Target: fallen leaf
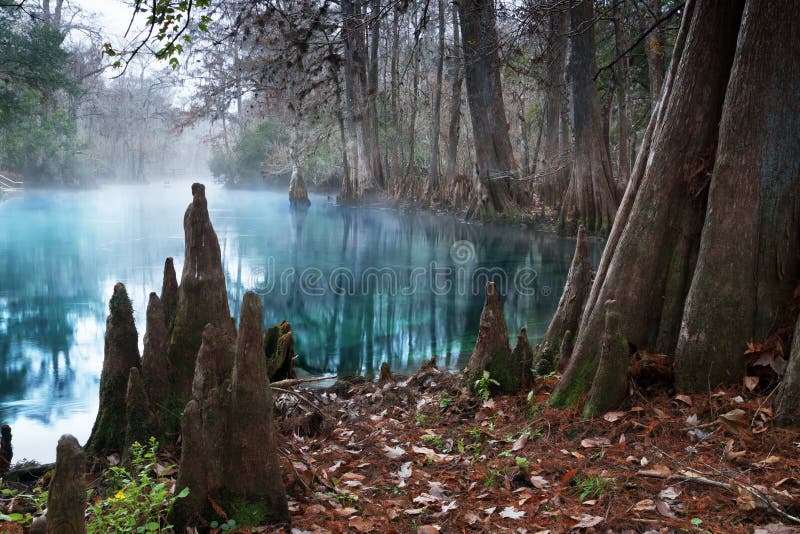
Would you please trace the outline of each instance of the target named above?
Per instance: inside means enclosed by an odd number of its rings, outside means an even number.
[[[603,521],[603,516],[595,516],[584,514],[577,518],[572,519],[579,519],[579,522],[571,527],[572,529],[583,528],[591,528],[599,524]]]
[[[689,406],[693,406],[693,402],[691,398],[687,395],[681,394],[675,396],[675,399],[684,403]]]
[[[544,478],[540,476],[531,476],[530,481],[533,486],[538,489],[543,489],[549,487],[550,483]]]
[[[718,420],[729,430],[733,433],[737,433],[741,430],[749,426],[749,422],[745,411],[741,409],[737,408],[719,416]]]
[[[522,433],[512,446],[511,451],[515,452],[520,450],[524,448],[527,443],[529,436],[527,433]]]
[[[617,412],[610,412],[606,413],[603,417],[604,420],[608,422],[612,422],[612,423],[617,421],[625,416],[625,412],[619,411],[615,411]]]
[[[525,511],[518,511],[513,507],[506,507],[499,513],[500,517],[512,519],[517,520],[525,516]]]
[[[437,526],[431,525],[422,525],[424,526],[420,526],[417,530],[417,534],[438,534],[440,530],[441,529]]]
[[[347,472],[340,477],[341,480],[350,480],[363,481],[366,477],[363,475],[352,472]]]
[[[479,516],[474,513],[470,512],[468,512],[463,516],[465,521],[470,525],[473,525],[480,520]]]
[[[746,511],[750,511],[756,509],[757,505],[757,501],[754,495],[753,495],[748,491],[739,486],[737,486],[738,495],[736,499],[737,507],[741,510]]]
[[[755,376],[745,376],[744,379],[744,384],[745,386],[749,391],[753,391],[758,385],[759,381],[759,377]]]
[[[660,500],[655,502],[656,509],[660,515],[670,518],[674,518],[675,516],[671,510],[670,505],[665,502]]]
[[[595,448],[606,447],[611,445],[609,439],[602,437],[596,438],[586,438],[581,441],[581,446],[584,448]]]
[[[420,507],[422,508],[410,509],[404,510],[404,513],[408,515],[419,515],[423,513],[423,512],[427,510],[427,507]]]
[[[333,509],[334,514],[339,516],[341,517],[345,517],[356,514],[358,511],[357,509],[350,507],[345,507],[343,508]]]
[[[637,473],[638,476],[650,477],[655,478],[661,478],[663,479],[669,477],[672,471],[667,467],[663,465],[659,464],[654,466],[649,469],[643,470],[639,470]]]
[[[348,526],[359,532],[363,532],[364,533],[373,531],[375,527],[375,523],[371,520],[365,519],[361,517],[357,516],[350,519],[348,523]]]
[[[663,500],[674,500],[680,495],[681,491],[672,486],[669,486],[659,492],[659,498]]]
[[[634,506],[633,511],[641,512],[645,512],[654,511],[656,507],[655,502],[651,499],[645,499],[637,502]]]
[[[400,447],[394,447],[384,446],[384,450],[386,451],[386,455],[391,459],[396,459],[400,458],[406,454],[406,451]]]

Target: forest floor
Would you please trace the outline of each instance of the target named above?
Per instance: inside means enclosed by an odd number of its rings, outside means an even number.
[[[314,437],[286,434],[282,446],[286,466],[294,533],[395,532],[517,532],[521,533],[602,532],[652,532],[773,533],[796,532],[791,521],[800,511],[800,434],[772,426],[767,392],[752,392],[744,385],[736,390],[716,390],[702,395],[668,395],[666,391],[638,392],[619,410],[587,422],[576,411],[551,409],[546,402],[559,377],[541,378],[530,395],[496,396],[484,402],[460,388],[459,377],[428,366],[404,382],[342,384],[317,396],[330,416],[330,432]]]
[[[769,400],[771,389],[760,389],[754,377],[735,390],[718,390],[696,395],[675,395],[658,385],[636,390],[623,407],[594,420],[584,420],[577,411],[551,409],[546,402],[559,376],[538,378],[532,392],[511,396],[496,395],[485,402],[460,385],[460,377],[427,364],[411,377],[399,377],[382,384],[361,378],[342,380],[328,389],[302,389],[276,397],[276,421],[280,432],[279,446],[292,521],[292,533],[434,533],[491,532],[528,533],[599,532],[793,533],[800,514],[800,434],[773,426]],[[1,532],[24,532],[19,526],[0,522]],[[238,532],[282,532],[268,526]],[[175,475],[173,469],[163,474],[166,482]],[[175,458],[164,457],[164,464],[175,463]]]

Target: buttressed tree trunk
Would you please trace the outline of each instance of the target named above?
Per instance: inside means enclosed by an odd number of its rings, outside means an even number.
[[[571,362],[551,398],[552,405],[574,405],[593,380],[599,354],[597,341],[604,325],[603,301],[618,300],[621,331],[632,346],[675,355],[675,383],[680,390],[701,391],[741,378],[746,340],[765,338],[789,302],[800,275],[798,248],[800,187],[800,146],[794,141],[800,125],[800,100],[786,97],[800,92],[800,65],[792,59],[800,55],[800,5],[789,0],[771,2],[718,0],[701,2],[688,1],[661,99],[646,132],[643,145],[584,310]]]
[[[110,314],[107,319],[104,346],[104,359],[100,382],[100,396],[98,412],[90,437],[86,445],[87,450],[91,455],[104,456],[112,452],[121,452],[124,447],[126,427],[126,413],[125,396],[130,370],[140,366],[138,343],[138,336],[134,321],[132,304],[122,283],[117,283],[109,303]]]
[[[565,64],[569,18],[569,10],[564,7],[553,5],[548,20],[546,59],[546,84],[544,92],[542,145],[541,152],[541,164],[537,165],[537,170],[541,175],[540,193],[545,204],[550,207],[560,207],[569,175],[569,168],[566,153],[569,147],[561,145],[561,122],[565,91]]]
[[[479,185],[467,214],[468,218],[486,219],[498,216],[513,216],[517,209],[512,193],[511,183],[515,176],[515,166],[512,147],[503,99],[494,0],[462,0],[458,5],[461,23],[462,43],[467,94],[471,118],[476,158],[476,169]]]
[[[570,26],[571,34],[567,68],[571,101],[570,117],[573,136],[573,162],[572,171],[559,218],[559,227],[568,232],[574,232],[580,223],[585,224],[588,230],[604,233],[609,231],[613,223],[620,196],[614,180],[606,143],[604,139],[598,92],[593,76],[596,71],[593,0],[582,0],[573,4],[570,10]]]

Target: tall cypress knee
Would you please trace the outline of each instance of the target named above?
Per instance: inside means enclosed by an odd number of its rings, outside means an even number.
[[[123,451],[126,428],[126,393],[128,378],[131,368],[140,368],[140,362],[137,332],[134,321],[132,304],[122,283],[117,283],[114,288],[114,292],[109,304],[110,312],[106,324],[104,359],[100,382],[100,397],[98,413],[89,439],[86,445],[88,453],[99,456]]]

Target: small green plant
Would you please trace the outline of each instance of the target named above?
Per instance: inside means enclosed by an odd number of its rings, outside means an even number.
[[[598,498],[609,491],[614,489],[615,485],[615,479],[610,478],[606,478],[600,475],[593,475],[581,473],[574,479],[575,487],[578,493],[580,502],[582,502],[590,498]]]
[[[478,441],[482,441],[483,437],[483,432],[481,428],[479,427],[474,427],[467,430],[466,429],[466,434],[472,438],[474,440]]]
[[[526,470],[528,469],[530,465],[528,459],[524,457],[516,457],[515,460],[516,466],[521,470]]]
[[[418,425],[422,427],[425,427],[427,422],[427,418],[424,414],[417,412],[415,415],[415,419]]]
[[[157,440],[151,437],[146,447],[136,442],[130,448],[131,462],[131,471],[121,466],[111,467],[108,473],[109,497],[92,502],[90,489],[89,497],[91,518],[87,525],[87,533],[98,534],[109,532],[129,532],[142,533],[167,531],[173,527],[167,521],[168,514],[174,503],[188,495],[189,491],[186,487],[178,495],[171,495],[166,482],[155,479],[156,471],[158,444]]]
[[[494,386],[498,386],[501,384],[496,380],[491,377],[489,371],[484,370],[481,378],[475,381],[475,390],[480,398],[484,401],[488,401],[491,395],[490,387]]]
[[[222,523],[215,521],[210,522],[209,526],[213,529],[219,529],[223,532],[233,531],[236,527],[236,520],[230,519],[227,521]]]
[[[440,392],[439,395],[439,405],[441,409],[446,409],[453,405],[453,399],[448,396],[445,392]]]
[[[15,497],[25,499],[29,504],[33,506],[33,512],[24,512],[26,513],[13,512],[8,514],[0,513],[0,521],[15,522],[24,527],[28,527],[36,516],[43,514],[47,504],[48,492],[37,486],[33,488],[32,493],[28,494],[22,493],[15,489],[7,488],[0,489],[0,494],[9,497]],[[0,479],[0,485],[2,485],[2,479]]]
[[[433,434],[433,435],[428,434],[428,435],[423,436],[423,441],[427,444],[431,445],[435,449],[442,452],[447,453],[449,452],[449,447],[445,443],[441,436]]]

